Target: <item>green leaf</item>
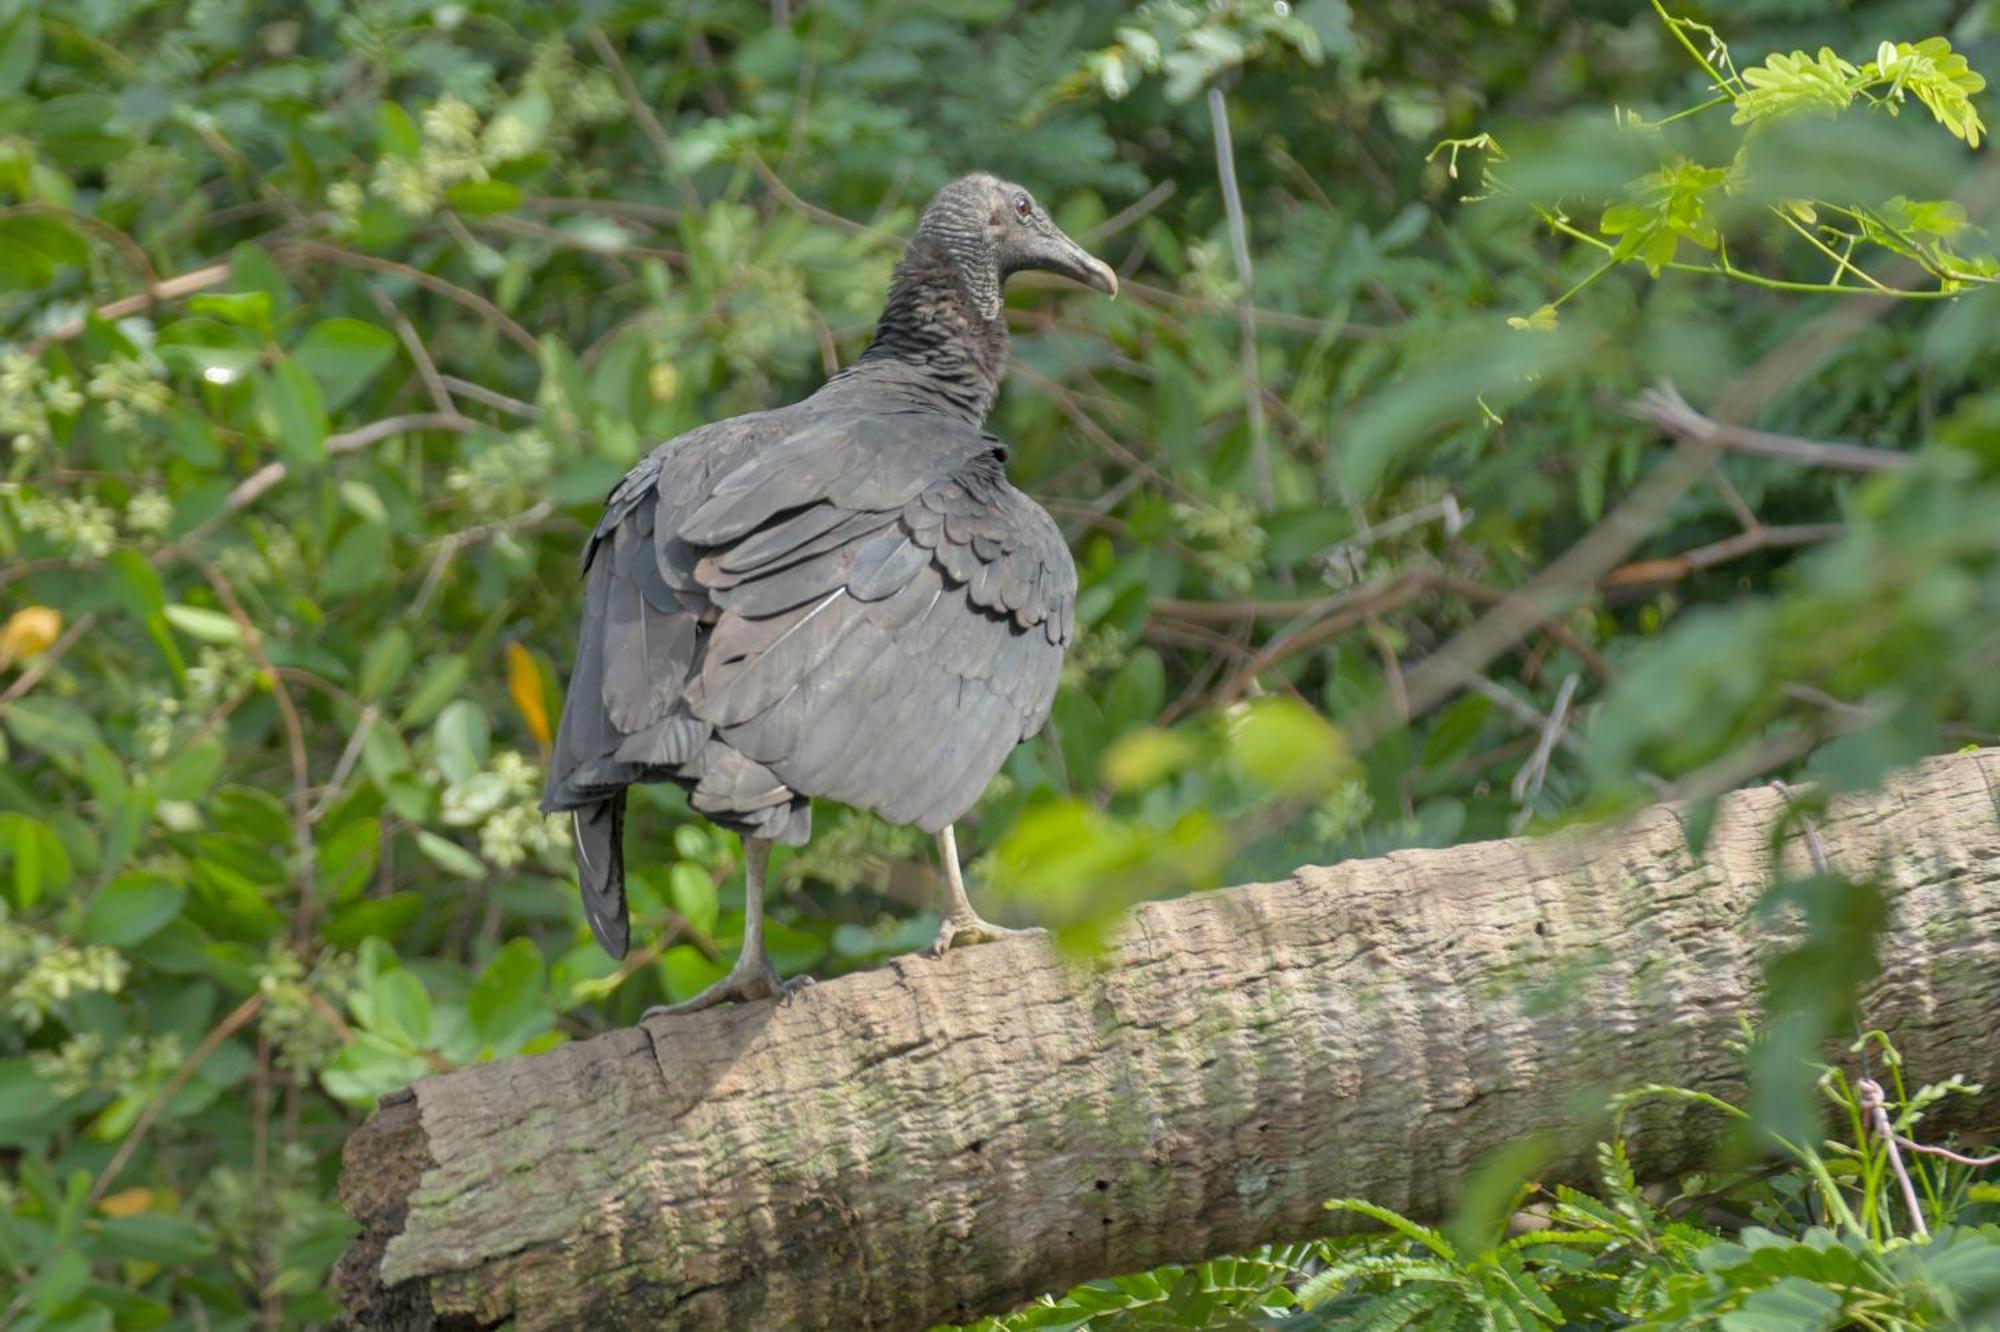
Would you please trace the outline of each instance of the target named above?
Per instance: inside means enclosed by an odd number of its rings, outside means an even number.
[[[693,945],[680,944],[669,948],[662,956],[658,965],[668,1000],[676,1002],[692,997],[725,975],[725,967],[711,961]]]
[[[1721,1315],[1716,1324],[1723,1332],[1828,1332],[1841,1325],[1843,1305],[1841,1296],[1801,1277],[1786,1276],[1768,1288],[1751,1293],[1735,1310]]]
[[[429,720],[462,692],[470,674],[470,664],[463,655],[451,654],[436,659],[427,667],[413,688],[401,718],[405,725],[420,725]]]
[[[149,938],[180,912],[187,893],[181,886],[153,875],[135,873],[116,879],[97,892],[86,909],[82,929],[85,941],[117,947],[131,946]]]
[[[107,1257],[165,1265],[186,1263],[213,1253],[216,1247],[214,1239],[191,1222],[181,1217],[151,1213],[141,1213],[130,1216],[109,1218],[97,1223],[93,1247]]]
[[[718,913],[717,893],[709,873],[699,865],[686,861],[678,861],[669,868],[668,880],[669,898],[673,909],[697,931],[706,934],[713,931]]]
[[[409,115],[398,103],[386,100],[379,105],[377,117],[378,145],[383,154],[414,160],[421,155],[423,147],[422,136]]]
[[[319,387],[311,375],[293,359],[279,360],[259,381],[263,388],[264,402],[274,421],[281,456],[293,469],[305,469],[323,462],[326,456],[325,445],[328,428],[327,413]]]
[[[448,780],[457,783],[468,781],[482,770],[487,760],[490,746],[490,723],[482,707],[470,700],[458,699],[443,710],[432,730],[438,763]]]
[[[32,7],[21,7],[9,18],[0,22],[0,96],[11,95],[25,88],[36,69],[40,52],[41,34],[38,16]]]
[[[101,739],[97,724],[88,713],[74,704],[53,697],[31,696],[9,703],[0,714],[9,730],[20,743],[52,754],[75,755]]]
[[[65,268],[80,268],[88,264],[90,250],[81,235],[65,219],[45,214],[24,214],[10,217],[0,217],[0,258],[7,261],[0,265],[0,287],[31,288],[45,285]]]
[[[225,645],[233,645],[242,643],[242,631],[236,620],[229,614],[209,609],[185,605],[175,604],[166,606],[163,613],[169,624],[192,637],[204,642]]]
[[[347,317],[334,317],[313,325],[290,350],[289,357],[312,376],[322,392],[326,412],[337,412],[352,401],[396,355],[398,345],[393,334],[373,324]]]
[[[392,625],[370,643],[363,657],[358,683],[359,693],[363,698],[373,700],[381,698],[396,687],[407,672],[413,660],[414,646],[409,633],[399,625]]]
[[[13,867],[13,900],[22,910],[32,906],[47,893],[59,891],[69,885],[73,871],[68,851],[53,828],[22,813],[0,813],[0,834],[6,837],[5,847],[11,855]]]
[[[0,1125],[20,1124],[43,1116],[60,1104],[62,1099],[28,1057],[0,1058]]]
[[[414,835],[419,849],[427,858],[447,871],[460,877],[473,880],[483,879],[487,872],[484,862],[468,850],[443,837],[425,830],[417,830]]]
[[[1338,732],[1319,713],[1291,698],[1268,698],[1245,704],[1231,720],[1229,733],[1231,753],[1236,764],[1251,781],[1273,791],[1300,794],[1329,791],[1348,763],[1346,747]]]
[[[203,293],[190,297],[188,307],[192,313],[204,315],[257,332],[267,337],[272,333],[273,304],[269,293],[261,290]]]
[[[210,740],[188,744],[174,753],[156,782],[158,793],[166,799],[192,802],[205,794],[221,771],[225,758],[225,750],[220,741]]]
[[[375,523],[361,522],[348,529],[336,544],[322,572],[319,585],[320,595],[330,600],[350,597],[385,582],[394,573],[389,563],[390,541],[387,531]]]
[[[1861,81],[1859,70],[1823,46],[1814,58],[1801,51],[1770,55],[1762,66],[1751,66],[1741,71],[1745,91],[1737,95],[1732,123],[1743,124],[1804,113],[1829,115],[1847,109]]]
[[[511,182],[495,178],[485,180],[460,182],[445,190],[445,200],[455,211],[474,216],[487,215],[509,212],[519,207],[522,197],[521,189]]]
[[[544,992],[545,964],[540,951],[530,939],[513,939],[482,968],[467,998],[467,1012],[475,1032],[483,1043],[503,1054],[550,1027],[555,1019]]]
[[[422,983],[414,974],[400,967],[381,972],[368,986],[374,1030],[383,1036],[412,1050],[421,1050],[428,1047],[432,1038],[433,1011],[430,999]]]

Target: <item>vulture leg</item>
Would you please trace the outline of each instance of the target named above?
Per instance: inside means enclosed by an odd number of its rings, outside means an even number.
[[[946,883],[946,896],[944,918],[928,954],[939,958],[954,947],[983,943],[1040,932],[1033,929],[1017,929],[995,925],[980,917],[970,903],[963,881],[952,825],[947,824],[936,836]]]
[[[764,879],[772,842],[747,836],[742,838],[746,864],[745,928],[743,942],[736,962],[725,976],[690,999],[675,1004],[650,1006],[642,1015],[642,1021],[655,1017],[691,1013],[731,1001],[747,1001],[787,997],[801,985],[810,983],[810,977],[787,983],[780,978],[764,946],[762,924]]]

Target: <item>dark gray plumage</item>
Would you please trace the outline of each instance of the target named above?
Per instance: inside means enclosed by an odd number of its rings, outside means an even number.
[[[1061,534],[1045,511],[1006,482],[1004,445],[981,429],[1006,362],[1000,289],[1011,272],[1042,267],[1115,293],[1116,278],[1054,227],[1023,190],[985,175],[947,185],[930,207],[898,268],[874,340],[859,360],[801,403],[705,426],[665,443],[640,462],[613,492],[584,553],[586,593],[577,654],[542,807],[571,811],[586,914],[601,945],[616,957],[628,947],[621,841],[626,786],[670,780],[689,790],[691,807],[745,837],[753,874],[745,956],[715,997],[751,997],[772,988],[758,920],[765,843],[807,841],[812,797],[832,798],[940,834],[954,901],[940,948],[959,933],[992,933],[965,902],[949,832],[1016,745],[1045,724],[1072,629],[1076,574]]]

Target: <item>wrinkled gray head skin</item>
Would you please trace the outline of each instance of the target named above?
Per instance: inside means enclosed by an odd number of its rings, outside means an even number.
[[[952,261],[986,319],[998,317],[1003,284],[1014,273],[1033,270],[1052,272],[1114,296],[1118,285],[1115,272],[1062,232],[1026,188],[983,173],[963,177],[942,188],[924,215],[913,240],[913,249],[928,241]]]

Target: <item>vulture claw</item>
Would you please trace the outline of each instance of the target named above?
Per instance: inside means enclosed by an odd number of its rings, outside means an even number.
[[[1041,934],[1046,932],[1038,928],[1015,928],[999,926],[985,920],[973,912],[962,916],[952,915],[944,919],[933,942],[926,951],[926,957],[941,958],[954,948],[1001,941],[1007,939]]]
[[[784,1002],[813,982],[811,977],[803,976],[788,982],[781,979],[767,956],[761,955],[753,960],[741,956],[727,975],[689,999],[676,1003],[649,1007],[642,1015],[642,1022],[658,1017],[682,1015],[697,1012],[729,1002],[749,1002],[774,998]]]

